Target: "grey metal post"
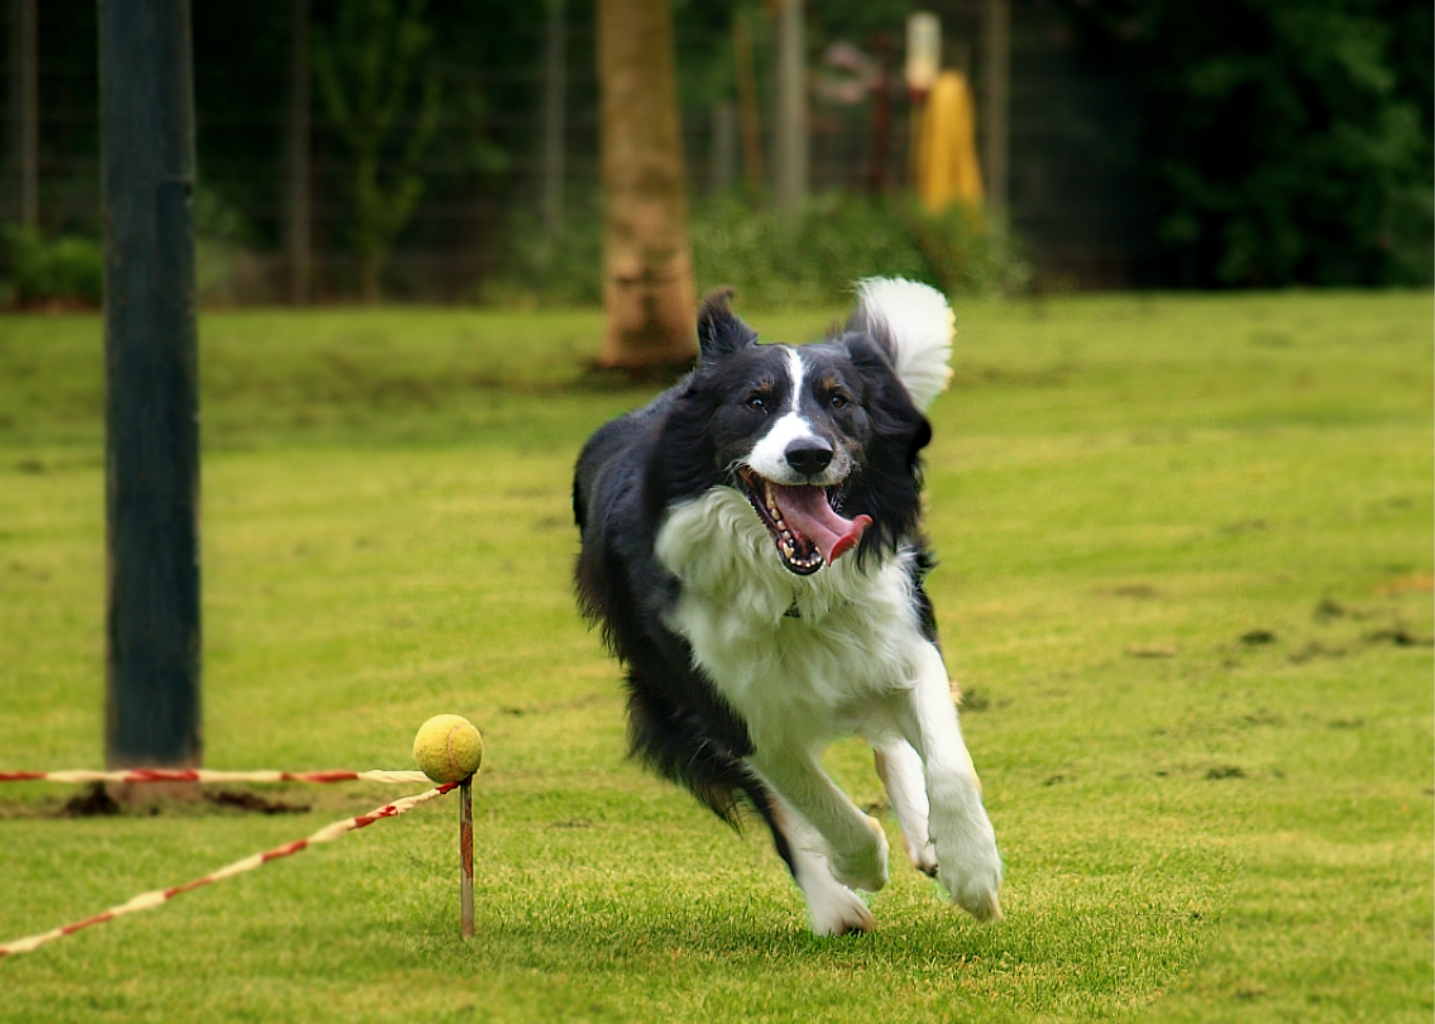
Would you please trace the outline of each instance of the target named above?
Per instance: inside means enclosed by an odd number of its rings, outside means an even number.
[[[809,152],[806,95],[805,42],[802,0],[783,0],[777,19],[777,62],[776,115],[774,123],[775,191],[776,206],[780,211],[793,212],[801,205],[807,194]]]
[[[11,162],[15,193],[15,216],[20,223],[33,227],[39,224],[39,114],[38,91],[38,32],[36,0],[10,0],[11,78]]]
[[[189,0],[99,0],[102,168],[105,235],[106,489],[108,551],[106,761],[112,767],[195,766],[201,763],[198,395],[192,197],[195,164]]]

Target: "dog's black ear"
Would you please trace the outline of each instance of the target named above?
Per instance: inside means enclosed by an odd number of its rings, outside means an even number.
[[[842,334],[862,336],[870,340],[889,366],[895,366],[897,361],[897,342],[887,321],[876,316],[864,306],[859,304],[847,321],[842,330]]]
[[[907,447],[907,466],[915,465],[918,453],[931,441],[930,423],[913,402],[906,388],[897,376],[887,351],[869,334],[848,335],[846,346],[853,363],[873,387],[869,403],[869,414],[878,433]]]
[[[697,330],[701,355],[701,364],[711,364],[737,351],[757,344],[757,333],[731,311],[730,302],[733,292],[730,287],[711,291],[704,299],[697,314]]]
[[[881,377],[894,376],[894,359],[891,351],[882,344],[881,339],[875,337],[864,327],[854,330],[853,321],[849,321],[844,330],[848,332],[845,337],[846,345],[850,357],[855,365],[866,375]]]

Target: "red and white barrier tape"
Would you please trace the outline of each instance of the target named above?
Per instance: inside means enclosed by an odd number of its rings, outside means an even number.
[[[295,854],[315,844],[333,841],[347,833],[367,826],[381,819],[401,815],[458,787],[461,783],[448,783],[416,795],[391,802],[364,815],[335,822],[309,837],[242,859],[195,880],[172,888],[143,893],[125,903],[83,920],[40,934],[18,939],[0,946],[0,957],[30,951],[52,940],[136,911],[152,909],[180,894],[229,877],[253,870],[268,862]],[[389,773],[343,773],[365,777],[371,774],[416,776],[427,779],[421,772],[393,772]],[[194,773],[228,775],[241,773]],[[101,775],[106,773],[63,773]]]
[[[423,772],[414,770],[394,771],[379,770],[353,771],[283,772],[266,770],[245,772],[198,769],[131,769],[109,772],[86,770],[72,770],[49,772],[0,772],[0,782],[23,781],[45,781],[65,783],[138,783],[171,782],[222,783],[251,782],[265,783],[282,782],[331,783],[359,780],[393,784],[423,783],[431,780]]]

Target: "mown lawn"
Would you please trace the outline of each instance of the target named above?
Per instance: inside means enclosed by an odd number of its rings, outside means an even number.
[[[444,803],[0,964],[0,1020],[35,1021],[1090,1021],[1424,1021],[1432,1016],[1432,303],[1429,294],[1293,294],[1220,297],[1103,297],[962,306],[955,384],[933,409],[929,528],[942,563],[930,582],[950,664],[969,694],[964,723],[1007,865],[1004,923],[982,927],[943,905],[933,883],[898,864],[869,936],[820,941],[807,934],[800,900],[758,828],[734,836],[679,793],[625,762],[618,671],[573,609],[567,579],[576,544],[566,496],[571,462],[588,431],[647,396],[584,384],[581,363],[598,347],[599,315],[406,310],[212,314],[202,318],[206,763],[224,768],[406,767],[413,729],[437,711],[465,712],[485,730],[490,760],[478,789],[478,938],[458,938],[455,807]],[[102,762],[102,359],[95,317],[0,317],[0,769],[92,768]],[[0,941],[47,929],[371,808],[395,794],[379,786],[253,789],[311,811],[270,817],[201,805],[103,819],[56,816],[73,790],[15,783],[0,790]],[[864,750],[845,743],[830,755],[833,773],[898,836]],[[822,331],[836,310],[752,316],[767,338],[798,341]]]

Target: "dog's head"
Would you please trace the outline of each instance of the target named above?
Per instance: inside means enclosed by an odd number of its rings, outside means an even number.
[[[797,347],[758,344],[757,333],[732,312],[726,290],[708,296],[698,314],[701,364],[680,390],[666,419],[654,473],[649,476],[649,504],[668,504],[718,485],[744,492],[771,537],[781,563],[794,574],[809,575],[860,544],[863,550],[892,545],[915,532],[919,511],[918,453],[931,436],[921,409],[945,386],[953,317],[941,295],[927,286],[896,280],[870,280],[859,285],[859,306],[846,326],[821,343]]]

